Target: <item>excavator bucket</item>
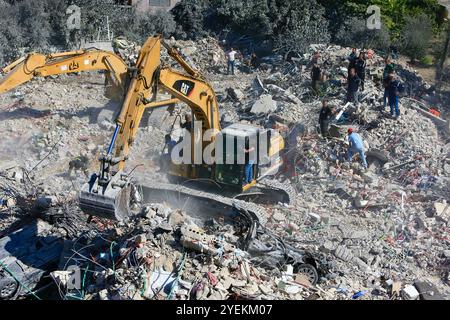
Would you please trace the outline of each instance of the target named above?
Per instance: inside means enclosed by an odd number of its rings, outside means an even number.
[[[81,189],[79,195],[79,205],[82,211],[91,216],[96,216],[113,220],[121,221],[126,219],[131,215],[130,204],[130,195],[132,187],[129,183],[122,183],[118,184],[113,177],[106,187],[98,185],[98,178],[94,181],[84,184]],[[116,176],[120,176],[118,173]]]

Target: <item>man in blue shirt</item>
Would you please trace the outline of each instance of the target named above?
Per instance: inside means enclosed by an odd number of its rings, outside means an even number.
[[[363,142],[362,139],[359,134],[355,133],[352,128],[348,128],[348,139],[349,143],[348,156],[348,161],[351,162],[354,154],[358,153],[361,159],[364,168],[367,169],[368,166],[366,160]]]

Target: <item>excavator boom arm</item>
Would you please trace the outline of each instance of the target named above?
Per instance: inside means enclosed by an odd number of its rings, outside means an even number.
[[[111,79],[115,87],[124,93],[127,72],[128,68],[126,64],[120,57],[110,52],[99,50],[82,50],[77,51],[46,55],[34,53],[30,54],[26,58],[21,58],[4,68],[2,72],[6,75],[0,81],[0,94],[15,88],[20,85],[25,83],[36,77],[44,77],[52,75],[89,71],[105,70],[109,79]]]
[[[177,100],[169,99],[166,105],[176,102],[184,102],[191,108],[197,121],[201,121],[203,132],[209,129],[220,130],[219,111],[216,96],[211,86],[192,68],[188,65],[176,51],[163,42],[161,38],[157,36],[148,39],[142,48],[136,66],[136,71],[131,80],[129,88],[120,113],[117,118],[118,134],[113,140],[111,145],[115,144],[115,158],[120,160],[118,169],[122,170],[128,155],[129,149],[136,137],[143,114],[146,109],[165,105],[164,101],[156,101],[157,93],[159,87],[167,91]],[[177,72],[168,67],[161,67],[160,57],[161,43],[167,48],[170,55],[188,74]]]
[[[215,129],[214,134],[220,131],[219,113],[217,99],[211,86],[201,77],[197,71],[190,67],[176,50],[163,43],[160,36],[150,37],[142,47],[135,67],[130,72],[130,83],[120,112],[116,120],[116,127],[106,155],[101,157],[101,168],[98,176],[94,175],[90,182],[84,185],[80,192],[80,206],[87,214],[120,220],[125,218],[130,214],[128,206],[131,192],[129,177],[123,171],[131,147],[137,134],[145,109],[155,108],[179,102],[184,102],[191,108],[197,120],[202,121],[202,133],[209,129]],[[171,57],[182,67],[186,74],[175,71],[168,67],[161,65],[161,43],[167,48]],[[172,95],[171,99],[161,101],[156,99],[160,88]],[[194,132],[195,136],[201,132]]]

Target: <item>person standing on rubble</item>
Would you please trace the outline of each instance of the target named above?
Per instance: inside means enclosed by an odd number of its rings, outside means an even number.
[[[399,97],[400,93],[404,91],[403,85],[397,78],[394,72],[393,72],[389,74],[389,78],[388,95],[390,109],[390,113],[392,117],[400,118],[399,101]]]
[[[244,169],[245,179],[244,183],[246,184],[250,184],[253,180],[253,173],[254,159],[253,159],[251,154],[255,149],[254,147],[250,147],[248,138],[246,138],[244,151],[245,153],[245,165]]]
[[[390,51],[391,55],[394,60],[398,60],[399,55],[397,46],[393,45],[390,46]]]
[[[227,54],[227,61],[228,59],[227,68],[227,75],[229,75],[231,69],[232,76],[233,74],[234,76],[235,58],[237,54],[237,50],[236,52],[232,46]]]
[[[355,48],[353,48],[351,53],[349,57],[348,58],[349,62],[348,69],[348,76],[350,76],[350,71],[351,69],[356,67],[356,61],[358,57],[356,51],[358,50]]]
[[[322,75],[322,72],[318,64],[316,62],[311,70],[312,89],[316,95],[319,93],[319,88]]]
[[[350,74],[347,80],[348,80],[347,98],[347,102],[351,102],[355,104],[355,106],[359,106],[359,88],[361,81],[361,80],[356,73],[356,72],[355,68],[351,68],[353,69],[350,69]]]
[[[316,64],[320,64],[321,60],[321,55],[320,51],[316,51],[313,56],[311,61],[312,65]]]
[[[171,153],[173,149],[176,145],[178,143],[174,140],[173,140],[170,134],[166,134],[165,137],[165,145],[167,148],[167,154],[169,155],[169,159],[171,154]]]
[[[348,140],[349,144],[348,153],[348,161],[352,163],[353,155],[356,153],[358,153],[361,160],[364,168],[367,169],[368,165],[367,164],[365,155],[364,146],[362,139],[358,133],[354,132],[352,128],[348,128]]]
[[[385,62],[386,64],[383,73],[383,85],[384,89],[383,104],[383,109],[385,109],[387,105],[388,93],[390,81],[389,76],[390,73],[394,72],[395,66],[391,61],[389,58],[386,58]]]
[[[186,129],[189,133],[191,133],[192,125],[192,115],[188,113],[189,114],[185,114],[185,122],[180,125],[180,126],[182,129]]]
[[[319,123],[322,136],[325,138],[329,136],[329,123],[331,118],[334,113],[335,115],[335,109],[332,105],[331,108],[328,104],[328,100],[324,99],[322,102],[322,107],[320,111],[319,118]]]
[[[358,57],[357,53],[357,49],[356,48],[352,48],[352,51],[348,58],[349,61],[351,62],[355,62]]]
[[[159,172],[168,172],[171,161],[171,155],[172,151],[177,144],[178,143],[174,140],[173,140],[170,134],[166,134],[164,138],[165,142],[164,148],[161,156],[158,161],[159,161],[159,165],[160,167]],[[164,151],[167,150],[166,152]]]
[[[260,66],[260,62],[259,57],[255,54],[257,53],[252,53],[251,57],[250,58],[250,64],[252,68],[256,70]]]
[[[361,81],[361,90],[364,91],[365,78],[366,62],[365,58],[365,54],[364,52],[360,52],[359,56],[355,63],[356,72]]]

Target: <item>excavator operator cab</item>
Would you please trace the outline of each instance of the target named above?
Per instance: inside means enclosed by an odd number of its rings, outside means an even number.
[[[271,162],[270,155],[270,150],[272,149],[273,135],[274,131],[270,129],[264,129],[248,124],[237,123],[226,127],[216,138],[216,152],[223,156],[216,156],[215,175],[215,180],[219,183],[238,188],[244,191],[255,185],[257,180],[261,175],[261,170],[266,164]]]

